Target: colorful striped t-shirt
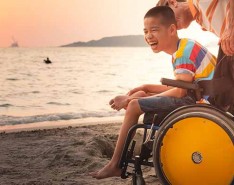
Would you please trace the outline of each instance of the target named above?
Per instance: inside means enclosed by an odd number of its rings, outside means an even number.
[[[193,75],[195,81],[205,80],[209,80],[213,78],[214,71],[216,63],[216,59],[214,55],[213,55],[204,47],[197,42],[186,38],[179,40],[177,51],[172,55],[172,62],[175,75],[178,74],[189,74]]]
[[[193,16],[196,20],[202,27],[204,30],[208,30],[214,33],[219,37],[221,36],[225,29],[230,23],[229,22],[230,6],[230,2],[234,0],[188,0],[189,6]]]

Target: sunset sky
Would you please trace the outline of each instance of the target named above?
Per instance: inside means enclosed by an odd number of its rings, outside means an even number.
[[[143,17],[147,10],[156,5],[157,0],[0,0],[0,47],[7,47],[11,44],[13,36],[22,47],[38,47],[57,46],[79,41],[83,41],[96,40],[106,36],[129,35],[143,34]],[[184,37],[192,36],[189,38],[201,38],[203,33],[202,32],[197,25],[192,25],[191,29],[182,32]],[[211,40],[215,37],[209,34],[205,34],[206,38],[210,38]]]

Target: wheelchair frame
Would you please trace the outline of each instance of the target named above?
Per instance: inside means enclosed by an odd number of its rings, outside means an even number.
[[[156,116],[154,114],[154,120],[148,123],[147,116],[152,116],[152,112],[151,114],[145,114],[143,124],[137,124],[130,129],[128,133],[127,137],[120,161],[119,166],[122,170],[121,178],[125,179],[132,175],[132,185],[144,185],[145,183],[143,176],[142,170],[142,166],[154,167],[159,164],[158,156],[154,156],[154,154],[159,152],[155,147],[157,140],[155,140],[155,135],[157,131],[158,136],[162,130],[162,129],[159,127],[173,115],[181,111],[193,108],[201,107],[205,109],[210,109],[218,112],[222,115],[233,122],[233,126],[230,128],[232,132],[231,132],[227,128],[223,128],[228,134],[232,139],[232,143],[234,143],[234,134],[233,136],[234,128],[234,116],[226,113],[218,109],[213,106],[205,104],[194,104],[196,105],[184,106],[179,108],[175,110],[170,113],[157,125],[155,125],[155,120]],[[161,79],[162,83],[166,85],[179,87],[188,89],[194,91],[197,99],[200,99],[203,90],[199,86],[198,84],[194,84],[178,81],[167,79]],[[133,156],[135,147],[136,141],[132,140],[133,135],[137,129],[144,129],[141,148],[139,155]],[[161,183],[165,184],[169,184],[160,170],[160,167],[156,167],[155,170],[158,177]],[[128,171],[129,163],[134,165],[132,172]],[[147,137],[147,134],[150,130],[149,137]],[[234,182],[234,177],[231,183],[232,185]],[[164,127],[163,130],[169,129]],[[153,156],[153,161],[152,159]]]

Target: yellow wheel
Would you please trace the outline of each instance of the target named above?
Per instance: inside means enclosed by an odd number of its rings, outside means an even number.
[[[156,135],[153,152],[154,164],[157,175],[163,184],[182,185],[229,185],[233,183],[234,171],[234,121],[227,115],[209,106],[200,106],[196,105],[181,109],[175,112],[166,118]]]

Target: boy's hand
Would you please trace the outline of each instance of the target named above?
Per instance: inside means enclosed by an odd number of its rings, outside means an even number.
[[[137,87],[131,90],[127,93],[127,96],[130,96],[135,93],[139,91],[144,91],[145,93],[144,86],[140,86],[138,87]]]

